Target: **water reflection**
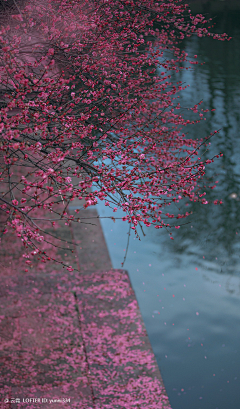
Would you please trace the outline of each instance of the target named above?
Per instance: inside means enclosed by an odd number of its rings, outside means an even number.
[[[183,227],[175,232],[174,244],[170,246],[167,240],[164,245],[170,248],[174,254],[180,254],[193,255],[197,258],[200,265],[208,261],[209,269],[221,274],[227,274],[240,276],[239,251],[240,223],[240,90],[240,31],[239,27],[240,13],[234,16],[226,13],[217,17],[216,31],[228,31],[233,38],[230,42],[219,42],[208,38],[204,39],[194,38],[185,42],[183,47],[190,56],[197,54],[200,63],[205,61],[207,64],[195,66],[195,70],[182,71],[174,75],[175,80],[190,84],[190,88],[184,91],[180,97],[182,106],[190,107],[203,100],[203,108],[217,109],[206,115],[207,120],[186,129],[190,137],[198,138],[209,135],[211,131],[220,129],[220,133],[213,137],[207,151],[202,155],[206,159],[221,151],[225,154],[213,164],[207,167],[206,182],[203,186],[203,191],[207,192],[207,202],[212,202],[219,197],[224,202],[220,205],[209,204],[204,206],[198,203],[190,203],[187,210],[194,213],[189,219],[190,224]],[[208,188],[208,181],[218,181],[217,188],[213,190]],[[186,111],[185,116],[191,116],[192,111]],[[217,265],[213,260],[218,259]]]

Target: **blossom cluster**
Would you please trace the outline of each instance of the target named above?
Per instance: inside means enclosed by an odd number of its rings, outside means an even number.
[[[60,0],[44,0],[40,2],[32,1],[10,13],[6,24],[0,27],[0,178],[1,184],[0,209],[6,215],[2,235],[13,229],[24,245],[33,252],[39,252],[41,242],[46,240],[47,232],[42,230],[36,212],[40,209],[49,211],[49,225],[54,225],[56,220],[63,219],[68,224],[78,219],[67,212],[67,206],[75,199],[84,200],[84,209],[96,204],[100,199],[115,210],[121,209],[127,214],[124,218],[136,234],[138,226],[154,224],[156,228],[171,227],[172,214],[164,213],[165,207],[185,199],[207,203],[206,199],[200,197],[199,182],[205,174],[205,166],[215,158],[203,163],[199,154],[199,148],[207,143],[211,135],[197,141],[186,137],[183,131],[186,125],[194,124],[204,119],[204,112],[198,103],[191,109],[200,116],[195,121],[184,119],[177,94],[185,88],[182,83],[174,83],[170,74],[185,68],[189,69],[198,62],[178,46],[183,39],[194,35],[199,37],[211,36],[219,40],[227,40],[227,34],[217,35],[209,32],[209,22],[201,15],[193,16],[187,6],[180,1],[126,0],[94,0],[90,1]],[[188,215],[183,211],[177,218],[183,218]]]

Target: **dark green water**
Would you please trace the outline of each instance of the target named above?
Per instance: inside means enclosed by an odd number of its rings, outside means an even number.
[[[140,242],[132,236],[125,267],[129,272],[147,329],[163,378],[171,404],[173,409],[236,409],[240,407],[240,230],[240,12],[226,13],[216,15],[216,32],[226,32],[234,38],[229,42],[219,42],[208,38],[204,39],[193,38],[182,45],[191,57],[197,53],[199,62],[205,61],[205,65],[195,66],[195,70],[181,72],[175,79],[191,86],[181,94],[181,105],[187,107],[192,106],[203,99],[202,107],[217,110],[206,115],[207,119],[198,125],[188,127],[189,137],[202,138],[215,129],[222,129],[212,140],[205,157],[210,157],[220,151],[224,153],[223,157],[207,167],[207,178],[219,181],[215,190],[207,190],[207,201],[222,198],[223,204],[218,206],[193,204],[184,209],[193,212],[189,224],[174,232],[175,241],[169,240],[168,234],[153,228],[145,229],[147,236]],[[128,227],[126,223],[102,219],[102,224],[114,267],[119,269],[125,253]],[[112,215],[103,203],[97,208],[101,216]],[[188,118],[191,111],[186,111]]]

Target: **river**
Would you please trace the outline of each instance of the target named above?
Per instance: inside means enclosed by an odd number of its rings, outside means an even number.
[[[174,240],[169,240],[169,234],[152,228],[145,228],[146,236],[139,241],[132,234],[124,268],[128,270],[167,391],[173,409],[237,409],[240,404],[240,351],[239,347],[240,329],[240,240],[240,97],[240,11],[226,11],[222,13],[216,13],[216,32],[226,32],[234,38],[229,42],[214,41],[209,38],[202,39],[193,38],[184,42],[183,47],[191,57],[197,53],[199,62],[206,62],[196,66],[194,71],[182,71],[174,76],[176,81],[180,80],[191,86],[180,94],[182,106],[192,106],[203,99],[203,108],[216,109],[207,114],[207,120],[196,126],[188,127],[189,137],[201,138],[216,129],[221,129],[211,142],[206,157],[222,151],[225,155],[207,168],[207,177],[218,181],[216,189],[207,191],[208,200],[223,199],[223,205],[207,205],[191,204],[185,209],[194,213],[188,218],[189,224],[174,232]],[[126,251],[128,226],[125,222],[104,218],[112,215],[111,210],[100,203],[98,209],[103,229],[114,268],[120,268]],[[119,210],[115,215],[120,216]]]

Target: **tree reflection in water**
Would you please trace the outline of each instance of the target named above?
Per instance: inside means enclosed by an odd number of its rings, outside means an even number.
[[[190,223],[173,232],[175,239],[170,247],[167,239],[164,244],[175,254],[188,254],[198,258],[199,263],[208,262],[209,269],[221,274],[240,275],[239,251],[240,225],[240,128],[240,32],[239,24],[240,12],[230,13],[217,14],[215,32],[226,32],[234,38],[229,42],[216,42],[209,38],[200,39],[193,38],[183,43],[183,47],[190,57],[197,54],[199,62],[205,62],[204,65],[195,65],[193,70],[182,70],[172,78],[190,85],[189,89],[184,90],[180,98],[183,107],[191,107],[203,99],[203,109],[217,109],[206,115],[207,121],[201,121],[198,126],[190,127],[182,131],[188,132],[189,137],[201,138],[208,135],[214,130],[222,129],[212,139],[207,152],[202,156],[206,159],[221,151],[225,155],[206,167],[206,179],[218,181],[217,187],[213,190],[203,186],[208,202],[212,202],[218,197],[224,202],[220,205],[209,204],[205,206],[198,203],[190,203],[187,210],[194,213],[186,220]],[[188,118],[191,111],[187,111]],[[216,256],[218,260],[216,265]]]

